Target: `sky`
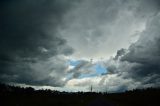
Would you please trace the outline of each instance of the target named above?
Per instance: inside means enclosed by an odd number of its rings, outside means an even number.
[[[97,92],[120,92],[137,88],[158,87],[160,86],[160,9],[160,0],[1,0],[0,3],[0,77],[0,83],[12,84],[24,86],[31,86],[38,89],[42,88],[46,88],[63,91],[90,91],[90,86],[93,86],[93,91]]]

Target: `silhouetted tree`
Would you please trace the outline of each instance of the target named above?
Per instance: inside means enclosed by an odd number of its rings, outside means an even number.
[[[66,106],[113,106],[147,106],[148,104],[152,106],[159,106],[160,104],[159,100],[160,96],[160,88],[155,88],[137,89],[133,90],[124,92],[122,93],[110,93],[93,92],[93,89],[92,84],[90,88],[91,92],[65,92],[53,91],[48,89],[44,90],[36,90],[30,87],[25,88],[23,87],[12,86],[3,84],[0,84],[0,106],[61,106],[59,105]]]

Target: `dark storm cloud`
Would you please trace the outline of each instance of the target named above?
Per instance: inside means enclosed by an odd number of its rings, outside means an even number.
[[[131,76],[132,76],[138,79],[141,78],[145,77],[149,77],[150,75],[152,82],[156,82],[158,77],[152,79],[152,76],[158,75],[160,77],[160,42],[160,33],[159,29],[160,25],[160,15],[159,13],[151,18],[146,27],[146,29],[142,34],[140,38],[136,43],[131,45],[129,49],[129,52],[122,57],[121,60],[122,61],[126,61],[130,63],[135,63],[139,64],[138,66],[134,67],[133,68],[130,72]]]
[[[107,69],[110,74],[116,74],[124,80],[132,79],[134,81],[131,83],[135,83],[139,82],[140,84],[136,87],[148,87],[152,86],[153,87],[160,86],[160,82],[159,84],[160,78],[160,29],[159,31],[160,23],[160,13],[156,13],[158,14],[152,16],[147,22],[145,30],[142,32],[140,37],[138,41],[133,44],[131,44],[128,50],[125,51],[127,52],[123,52],[123,49],[119,50],[116,55],[115,58],[110,60],[108,66],[107,64]]]
[[[58,77],[51,77],[52,70],[65,70],[66,66],[62,66],[62,69],[53,64],[58,64],[59,67],[58,61],[61,60],[63,64],[65,60],[61,59],[57,59],[56,55],[69,55],[74,51],[70,47],[66,45],[66,41],[57,34],[56,28],[63,23],[63,16],[71,7],[74,1],[57,0],[1,0],[0,3],[0,61],[0,78],[2,82],[13,82],[31,84],[45,84],[49,83],[51,85],[63,85],[59,81]],[[53,61],[49,61],[47,60],[52,57],[55,57],[56,59],[53,58]],[[41,69],[34,69],[41,66]],[[59,72],[55,71],[56,75]],[[51,65],[52,66],[48,66],[48,64]],[[49,67],[49,69],[46,68]]]
[[[28,57],[39,57],[37,58],[46,57],[50,57],[48,56],[57,54],[57,47],[58,47],[65,44],[65,40],[61,38],[60,38],[56,35],[56,27],[62,22],[62,18],[65,13],[69,7],[69,4],[64,3],[57,0],[53,1],[47,0],[40,0],[36,2],[37,1],[27,0],[21,1],[17,0],[19,1],[9,1],[2,4],[1,9],[1,25],[0,29],[1,37],[1,56],[5,55],[9,57],[9,56],[13,57],[11,55],[15,56]],[[50,27],[51,26],[53,33],[46,32]],[[45,50],[43,53],[43,49],[47,49],[46,53]]]
[[[160,1],[158,0],[102,0],[83,0],[79,3],[80,0],[1,0],[0,3],[0,82],[6,82],[21,83],[33,85],[41,85],[64,86],[67,81],[65,78],[68,74],[73,73],[73,79],[69,79],[68,83],[73,81],[77,85],[76,79],[80,83],[83,81],[80,85],[87,86],[92,82],[97,84],[99,89],[121,91],[125,89],[131,89],[136,87],[155,86],[159,86],[160,84],[160,29]],[[110,56],[117,50],[117,55],[106,62],[107,74],[96,78],[77,79],[80,75],[93,72],[94,71],[89,69],[95,65],[88,61],[83,60],[82,58],[88,58],[86,59],[104,57],[105,55]],[[82,62],[72,69],[68,71],[67,60],[65,56],[72,54],[74,48],[74,53],[71,57],[77,57]],[[129,39],[136,33],[138,36],[132,45]],[[121,49],[123,47],[125,48],[130,47],[127,49]]]
[[[126,50],[122,48],[123,49],[118,50],[116,55],[114,59],[116,60],[122,56],[126,53]]]
[[[112,56],[118,49],[123,48],[128,48],[130,44],[131,43],[135,42],[138,38],[140,36],[132,36],[143,31],[145,26],[146,21],[153,15],[154,15],[158,12],[160,7],[159,4],[159,0],[81,0],[83,1],[79,4],[73,9],[65,16],[65,22],[63,28],[60,28],[59,33],[69,42],[67,43],[75,49],[73,56],[77,58],[81,59],[81,57],[90,58],[99,58],[104,57],[104,58]]]

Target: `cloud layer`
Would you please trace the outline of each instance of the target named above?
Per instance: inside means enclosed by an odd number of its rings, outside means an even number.
[[[2,0],[0,3],[0,49],[0,78],[1,82],[10,83],[14,83],[30,85],[41,85],[39,86],[47,85],[55,87],[81,88],[81,87],[88,88],[88,86],[93,85],[95,91],[122,91],[135,88],[148,87],[152,86],[156,87],[160,85],[160,41],[160,33],[159,29],[160,25],[160,2],[157,0],[133,0],[135,1],[127,0],[75,0],[24,0],[22,1],[18,0]],[[92,74],[95,70],[92,68],[98,64],[100,64],[106,67],[107,73],[97,76],[89,76],[81,78],[80,77],[85,74]],[[76,65],[72,66],[67,63],[73,59],[80,62]]]
[[[104,62],[105,66],[106,64],[107,72],[108,74],[99,77],[82,79],[82,81],[74,79],[68,82],[69,85],[80,86],[89,85],[87,84],[95,86],[95,92],[96,90],[109,91],[122,91],[130,89],[138,88],[151,87],[159,87],[160,85],[160,62],[159,64],[160,58],[160,34],[159,30],[160,24],[160,13],[156,13],[158,14],[153,15],[147,22],[145,30],[141,33],[140,32],[140,37],[137,42],[134,43],[130,45],[128,49],[121,49],[117,51],[117,55],[115,57],[111,57],[109,60]]]
[[[65,15],[64,25],[59,29],[59,33],[68,41],[67,43],[75,49],[75,51],[73,55],[75,58],[81,59],[82,57],[87,58],[91,58],[98,59],[102,57],[103,58],[107,58],[111,56],[116,53],[117,50],[121,48],[128,48],[130,44],[136,41],[139,37],[139,33],[140,33],[145,29],[145,25],[148,18],[154,14],[153,11],[157,11],[157,8],[153,2],[149,8],[145,5],[149,5],[152,3],[147,2],[144,0],[136,0],[132,1],[124,0],[91,0],[87,0],[80,3],[72,10],[69,13]]]
[[[54,77],[49,75],[54,72],[58,75],[64,73],[66,67],[65,65],[65,59],[57,57],[60,55],[69,55],[73,53],[73,49],[66,44],[66,40],[61,37],[57,34],[57,28],[62,22],[63,16],[70,8],[73,2],[67,2],[63,0],[59,1],[60,0],[34,0],[36,1],[29,0],[25,0],[21,1],[17,0],[10,0],[6,1],[1,1],[0,6],[0,13],[1,11],[0,18],[1,16],[0,23],[1,23],[0,28],[0,46],[1,50],[0,55],[0,80],[3,82],[14,82],[30,84],[40,84],[58,85],[62,85],[61,77]]]
[[[106,66],[107,72],[108,74],[103,75],[103,76],[92,78],[86,78],[82,80],[78,79],[74,79],[69,81],[68,84],[70,85],[79,86],[92,85],[94,86],[94,90],[96,91],[100,90],[101,91],[122,91],[130,89],[138,88],[151,87],[156,87],[160,86],[160,63],[159,65],[160,57],[160,46],[159,42],[160,36],[159,28],[160,22],[159,3],[158,1],[154,1],[150,2],[141,0],[143,1],[139,1],[129,2],[131,1],[125,2],[124,2],[123,6],[126,2],[126,6],[128,9],[134,6],[130,11],[126,10],[128,13],[134,15],[136,19],[140,22],[144,22],[144,27],[143,31],[136,33],[139,37],[136,42],[130,44],[130,45],[127,50],[123,48],[118,50],[117,49],[117,54],[113,57],[106,61],[103,61]],[[121,17],[129,17],[125,15]],[[128,20],[124,20],[124,22],[128,22]],[[123,39],[124,36],[119,36]],[[119,19],[120,16],[116,17]],[[124,8],[122,12],[126,11],[124,10]],[[120,35],[115,35],[116,37]],[[121,43],[121,41],[123,40],[119,39]],[[121,26],[125,25],[125,23]],[[115,39],[111,39],[109,40],[113,40]],[[119,42],[117,42],[118,46]],[[130,29],[134,30],[133,28]],[[125,29],[128,30],[128,28]],[[114,30],[117,31],[117,29]],[[132,3],[134,4],[129,4]],[[103,49],[105,48],[100,48]]]

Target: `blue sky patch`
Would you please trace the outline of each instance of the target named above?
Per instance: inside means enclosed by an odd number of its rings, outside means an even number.
[[[69,65],[74,66],[76,66],[81,63],[80,62],[79,60],[69,60]]]
[[[103,66],[99,64],[94,65],[91,69],[92,71],[93,69],[93,73],[86,74],[82,74],[78,77],[80,78],[93,77],[98,76],[104,74],[108,73],[107,72],[107,69]]]
[[[100,75],[106,73],[107,73],[107,71],[105,67],[99,64],[96,64],[95,69],[97,74]]]
[[[88,69],[94,72],[92,72],[87,74],[82,74],[77,78],[82,78],[93,77],[105,74],[107,73],[107,69],[102,65],[98,63],[93,66]],[[79,60],[69,60],[68,63],[69,65],[74,66],[75,66],[75,67],[81,63],[81,61]],[[73,77],[73,73],[71,73],[66,76],[68,80],[69,79]],[[84,68],[83,70],[85,70]],[[88,70],[87,68],[86,70]]]

